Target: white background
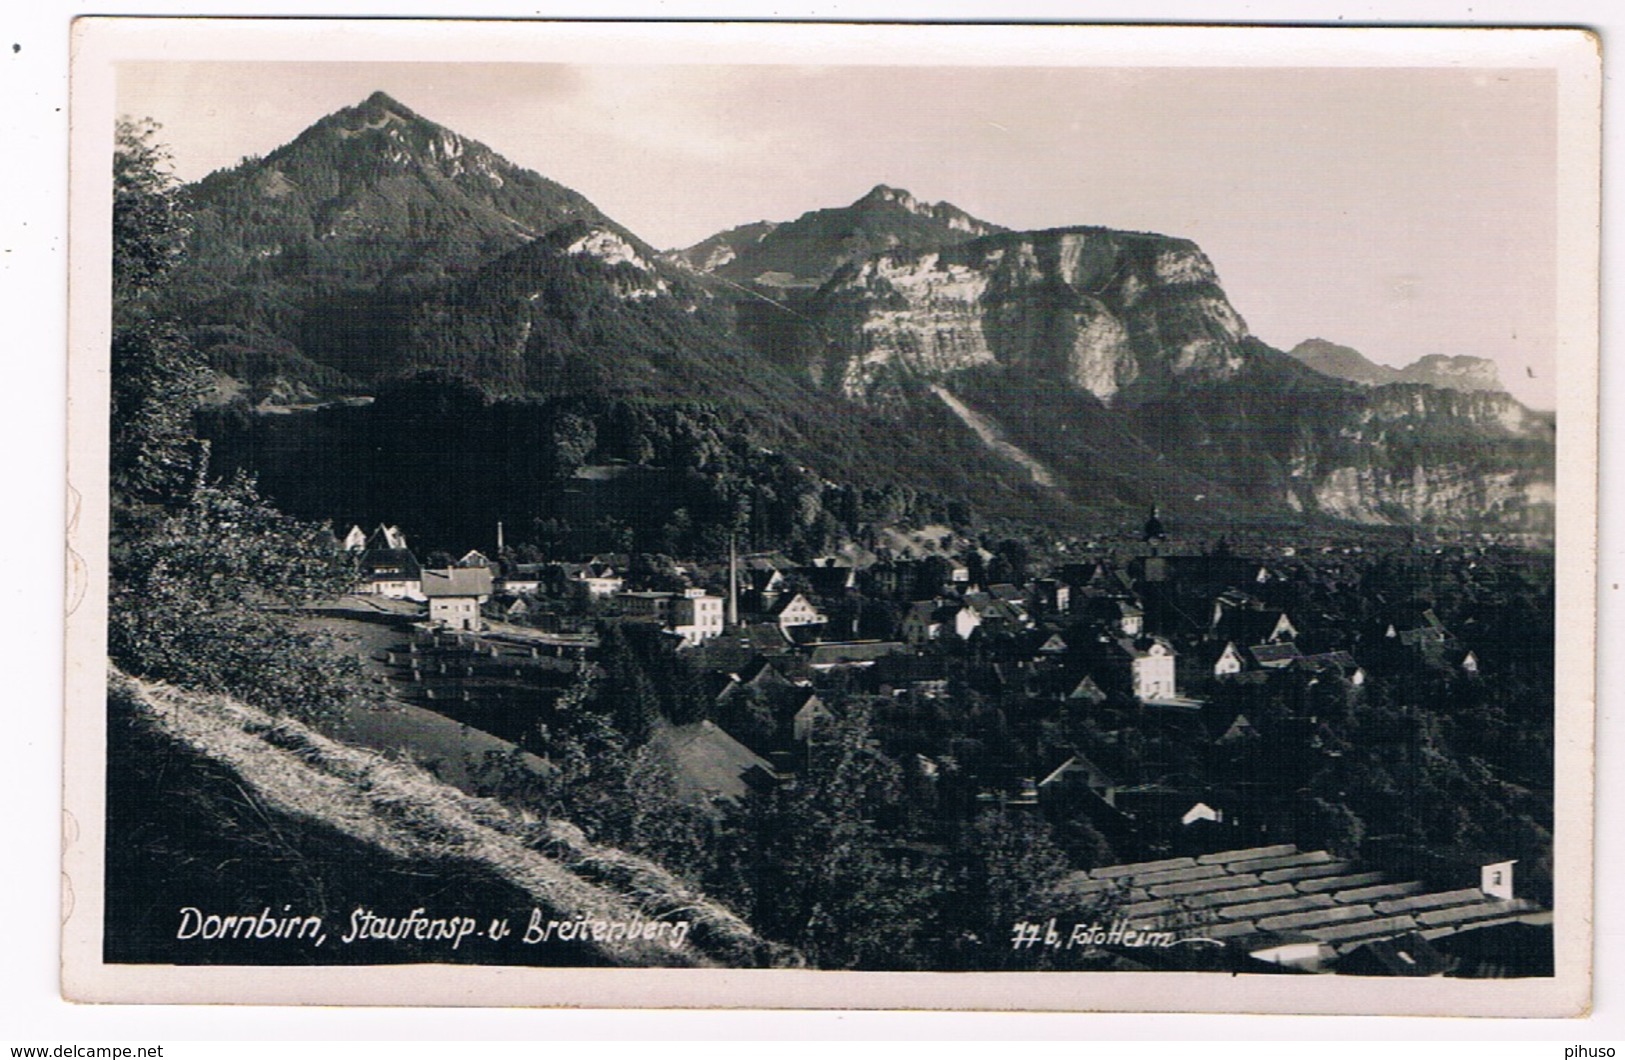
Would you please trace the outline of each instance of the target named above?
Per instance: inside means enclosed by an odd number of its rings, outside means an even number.
[[[1169,2],[1056,2],[814,3],[582,2],[541,6],[480,0],[441,6],[415,0],[298,6],[285,0],[197,2],[108,0],[80,11],[38,0],[12,0],[0,25],[0,185],[0,289],[5,292],[0,401],[1,534],[0,629],[0,773],[5,799],[0,816],[0,1045],[112,1042],[127,1044],[176,1043],[166,1056],[210,1055],[177,1045],[190,1040],[396,1040],[406,1052],[424,1054],[436,1039],[780,1037],[1219,1039],[1319,1040],[1349,1046],[1366,1039],[1478,1040],[1492,1053],[1563,1058],[1562,1045],[1619,1041],[1625,1028],[1622,951],[1620,826],[1619,739],[1622,667],[1610,660],[1609,644],[1619,642],[1619,584],[1625,582],[1619,527],[1625,508],[1615,491],[1603,490],[1599,683],[1596,973],[1595,1014],[1585,1021],[1491,1021],[1262,1017],[1035,1016],[801,1013],[791,1014],[79,1007],[60,1001],[57,982],[63,512],[68,52],[69,21],[73,14],[369,15],[555,17],[656,17],[1238,22],[1331,24],[1584,25],[1601,32],[1605,59],[1625,21],[1604,0],[1444,3]],[[1602,481],[1625,456],[1607,412],[1625,407],[1625,396],[1607,361],[1619,333],[1604,296]],[[1617,227],[1609,223],[1604,246],[1604,291]],[[1605,113],[1614,111],[1615,77],[1605,77]],[[1615,138],[1604,139],[1605,173]],[[1604,182],[1605,222],[1611,200]]]

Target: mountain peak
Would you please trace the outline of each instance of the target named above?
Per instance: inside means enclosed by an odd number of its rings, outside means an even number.
[[[484,264],[492,255],[512,251],[573,221],[611,228],[614,224],[583,196],[503,158],[488,147],[418,114],[384,91],[375,91],[356,103],[328,113],[271,153],[208,176],[193,189],[194,210],[203,224],[216,225],[229,237],[193,247],[193,265],[199,274],[251,288],[258,282],[247,274],[264,263],[307,262],[312,275],[340,274],[356,289],[372,286],[386,277],[405,285],[433,283]],[[305,340],[278,333],[272,345]],[[311,339],[309,348],[327,356],[327,347]],[[269,297],[267,288],[254,291],[257,297]],[[278,271],[274,284],[288,283]],[[316,325],[298,324],[309,333]]]
[[[911,209],[916,201],[912,195],[906,189],[896,188],[879,182],[872,189],[852,205],[857,206],[887,202],[894,202]]]
[[[727,230],[673,254],[691,267],[736,281],[760,281],[773,286],[818,286],[846,263],[893,250],[925,250],[958,244],[1006,229],[977,219],[949,202],[926,203],[917,199],[908,190],[879,182],[852,204],[809,211],[794,221],[781,224],[763,222]]]
[[[379,134],[383,139],[399,139],[408,134],[415,141],[455,135],[436,123],[423,117],[380,89],[358,103],[340,108],[326,115],[304,131],[292,142],[297,143],[313,137],[319,140],[334,137],[345,142],[360,137],[366,142],[376,143],[378,137],[367,137],[368,133]]]
[[[363,111],[390,111],[404,118],[418,118],[416,114],[382,90],[378,90],[369,95],[364,101],[356,107],[349,109]]]

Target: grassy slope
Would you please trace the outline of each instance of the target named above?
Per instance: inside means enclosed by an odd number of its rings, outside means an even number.
[[[793,955],[759,939],[743,921],[648,860],[594,845],[567,822],[530,820],[494,801],[466,795],[413,766],[334,741],[297,722],[276,718],[239,701],[135,681],[115,672],[109,684],[107,907],[107,960],[138,963],[395,963],[442,962],[635,966],[751,966],[792,962]],[[362,905],[384,916],[402,916],[421,905],[432,916],[508,917],[515,935],[499,943],[470,938],[455,952],[444,942],[340,942],[352,910]],[[323,949],[300,942],[176,942],[179,908],[193,905],[208,912],[254,914],[264,906],[279,911],[322,915],[330,936]],[[685,947],[644,940],[523,945],[518,939],[533,908],[546,918],[687,919],[693,924]]]

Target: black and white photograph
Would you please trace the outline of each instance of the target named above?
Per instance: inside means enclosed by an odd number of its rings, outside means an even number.
[[[951,1008],[1571,1016],[1588,1006],[1591,962],[1600,60],[1583,31],[278,21],[82,19],[75,29],[69,484],[74,492],[68,662],[65,994],[92,1001]]]

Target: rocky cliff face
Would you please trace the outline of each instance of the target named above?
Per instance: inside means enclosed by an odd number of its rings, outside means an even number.
[[[1514,470],[1478,473],[1456,463],[1433,467],[1414,466],[1408,470],[1373,466],[1333,468],[1321,474],[1311,489],[1315,507],[1323,513],[1361,523],[1493,526],[1504,529],[1548,534],[1553,529],[1555,516],[1555,489],[1553,484]],[[1290,493],[1288,503],[1301,510],[1301,497]]]
[[[824,381],[857,398],[903,375],[939,381],[960,370],[985,365],[1047,373],[1108,403],[1130,384],[1191,376],[1224,377],[1242,365],[1247,327],[1225,297],[1210,261],[1193,242],[1090,227],[1039,232],[999,234],[926,253],[890,252],[837,272],[812,303],[837,353]]]
[[[1428,385],[1454,390],[1504,392],[1495,362],[1476,356],[1432,354],[1423,357],[1400,370],[1400,381]]]
[[[1377,388],[1335,420],[1336,437],[1302,438],[1294,446],[1290,460],[1293,478],[1288,504],[1360,522],[1480,525],[1549,533],[1554,526],[1555,494],[1551,423],[1503,393],[1443,391],[1429,386],[1398,384]]]
[[[883,252],[844,268],[798,309],[816,320],[802,363],[815,381],[853,400],[883,404],[920,383],[953,395],[990,430],[1045,466],[1048,484],[1083,496],[1103,490],[1101,431],[1133,438],[1154,454],[1160,474],[1182,470],[1195,493],[1231,498],[1223,503],[1322,514],[1364,522],[1416,522],[1545,530],[1552,524],[1551,424],[1502,392],[1399,382],[1367,388],[1328,378],[1255,340],[1224,294],[1210,260],[1191,241],[1093,227],[991,235],[927,252]],[[1421,363],[1418,374],[1453,368],[1459,381],[1483,378],[1475,359]],[[1135,489],[1133,468],[1117,467],[1109,475],[1114,492]],[[1115,447],[1113,461],[1135,460],[1127,448]],[[1098,414],[1085,412],[1079,401],[1095,401]]]
[[[1448,420],[1459,429],[1474,433],[1513,438],[1534,439],[1549,436],[1550,420],[1531,411],[1504,392],[1476,391],[1445,391],[1417,384],[1401,384],[1376,388],[1365,398],[1359,418],[1362,427],[1379,432],[1378,441],[1392,439],[1394,432],[1414,428],[1419,424],[1441,419]]]

